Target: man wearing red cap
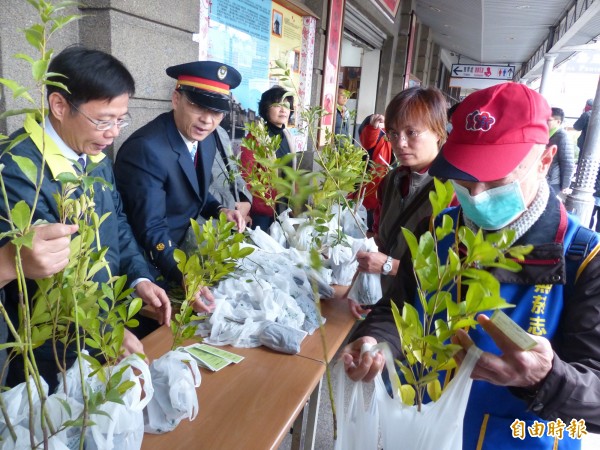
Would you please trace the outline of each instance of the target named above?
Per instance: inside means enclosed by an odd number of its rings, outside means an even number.
[[[573,419],[585,421],[588,431],[600,432],[600,281],[596,275],[600,269],[600,258],[595,258],[599,236],[581,226],[575,218],[569,215],[556,197],[550,194],[546,174],[557,147],[549,144],[547,119],[551,116],[551,109],[541,95],[521,84],[506,83],[476,92],[463,101],[452,117],[453,131],[429,171],[430,175],[452,180],[460,206],[446,212],[460,225],[485,232],[510,228],[516,232],[514,245],[532,244],[533,249],[517,274],[497,269],[491,271],[501,284],[501,296],[516,307],[506,311],[515,322],[532,335],[537,345],[529,351],[522,351],[483,314],[478,317],[479,327],[466,333],[460,329],[454,340],[466,349],[474,344],[484,351],[472,374],[473,383],[464,420],[463,449],[554,449],[556,444],[552,434],[515,440],[510,425],[516,419],[528,425],[561,419],[568,426]],[[363,343],[389,342],[397,358],[401,356],[397,332],[389,303],[394,300],[401,309],[403,300],[415,298],[415,285],[410,259],[402,262],[398,275],[405,283],[406,298],[383,298],[354,333],[342,356],[347,373],[352,379],[370,381],[383,368],[383,355],[359,355]],[[565,432],[558,448],[573,449],[580,448],[580,441],[572,438]],[[438,242],[438,252],[442,261],[454,237]],[[539,297],[544,299],[543,307],[538,307]],[[462,360],[465,352],[459,352],[457,359]]]
[[[174,249],[183,245],[190,226],[190,219],[216,217],[223,211],[229,221],[235,222],[240,232],[245,228],[245,218],[250,208],[250,195],[234,164],[227,134],[219,125],[230,108],[230,91],[241,83],[241,74],[233,67],[214,61],[198,61],[170,67],[165,72],[177,81],[172,97],[173,110],[160,115],[130,136],[121,147],[116,157],[115,174],[118,188],[123,198],[124,206],[136,237],[150,259],[150,265],[160,272],[167,281],[181,283],[182,278],[173,256]],[[212,297],[206,289],[194,304],[194,309],[208,311],[213,309]]]

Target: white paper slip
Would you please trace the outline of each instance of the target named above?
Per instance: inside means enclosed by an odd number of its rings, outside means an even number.
[[[523,350],[530,350],[538,343],[514,321],[501,310],[496,310],[491,317],[491,321],[513,342],[520,348]]]

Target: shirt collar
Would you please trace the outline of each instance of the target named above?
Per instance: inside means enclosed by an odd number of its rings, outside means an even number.
[[[84,153],[78,154],[65,143],[53,127],[51,121],[47,119],[46,124],[46,133],[54,142],[65,158],[70,159],[68,160],[76,161],[80,158],[84,159],[85,163],[87,163],[87,155]]]
[[[72,163],[62,151],[67,148],[73,152],[70,156],[76,155],[76,153],[66,145],[62,139],[57,134],[54,128],[52,137],[47,129],[52,128],[48,118],[45,119],[45,129],[37,122],[33,114],[27,114],[24,123],[24,127],[40,153],[44,150],[44,155],[46,163],[55,179],[60,173],[67,172],[75,174],[75,170]],[[103,152],[96,155],[86,155],[86,158],[95,163],[102,161],[106,156]],[[77,160],[79,156],[76,156],[72,159]],[[58,145],[62,142],[62,147]]]
[[[186,138],[179,130],[177,130],[187,148],[190,153],[192,153],[194,145],[197,144],[197,141],[191,141]]]

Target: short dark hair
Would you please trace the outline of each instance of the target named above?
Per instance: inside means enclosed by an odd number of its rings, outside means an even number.
[[[560,119],[561,123],[564,121],[564,117],[565,115],[563,109],[556,107],[552,107],[551,110],[552,110],[552,114],[550,114],[554,117],[558,117]]]
[[[289,93],[289,91],[280,86],[274,86],[262,93],[258,106],[258,111],[263,120],[268,121],[268,110],[273,104],[280,103],[283,101],[288,102],[290,106],[290,110],[294,111],[293,110],[293,97],[289,94],[284,100],[284,96]]]
[[[126,93],[131,97],[135,92],[135,83],[133,77],[124,65],[110,54],[97,50],[88,49],[82,46],[72,46],[67,48],[54,57],[49,64],[48,71],[60,74],[65,76],[49,76],[50,81],[62,83],[67,86],[69,93],[59,87],[48,85],[48,96],[54,92],[58,92],[76,107],[84,103],[95,100],[111,100]]]

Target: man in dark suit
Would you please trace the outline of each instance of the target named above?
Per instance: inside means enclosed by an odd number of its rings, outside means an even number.
[[[251,197],[233,162],[229,140],[219,124],[230,107],[230,90],[240,84],[241,76],[237,70],[225,64],[212,61],[198,61],[169,67],[166,74],[178,80],[172,96],[173,110],[160,115],[130,136],[118,151],[115,167],[117,186],[123,198],[125,208],[135,235],[153,266],[170,282],[180,283],[182,278],[173,256],[174,250],[183,244],[192,219],[217,217],[221,211],[243,231]],[[203,290],[204,300],[199,294],[194,305],[196,310],[210,311],[213,307],[209,291]]]

